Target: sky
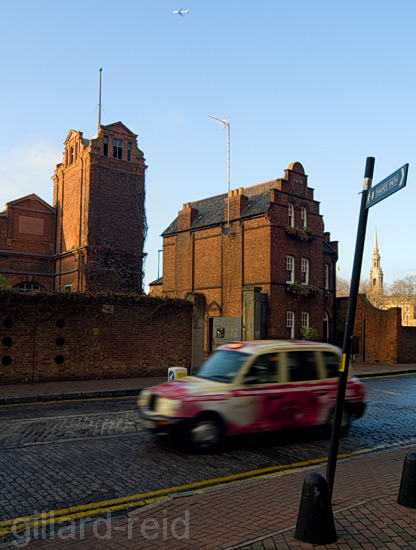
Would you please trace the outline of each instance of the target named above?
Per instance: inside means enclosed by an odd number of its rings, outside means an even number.
[[[138,136],[138,144],[146,159],[146,207],[149,230],[146,244],[145,285],[162,275],[162,233],[186,203],[227,192],[227,131],[208,114],[230,121],[230,189],[249,186],[282,177],[290,162],[302,163],[332,239],[339,241],[338,276],[351,278],[366,157],[376,157],[373,186],[409,162],[408,186],[370,208],[361,276],[368,279],[376,229],[385,283],[416,273],[413,220],[416,195],[414,182],[416,73],[414,68],[416,4],[415,0],[350,0],[346,3],[323,0],[225,0],[125,0],[119,3],[107,0],[23,0],[16,2],[0,0],[1,85],[0,90],[0,212],[6,203],[34,192],[52,205],[52,180],[55,165],[62,162],[63,144],[70,129],[80,130],[87,139],[97,132],[99,71],[102,67],[102,125],[121,121]],[[183,17],[171,13],[180,7],[191,10]]]

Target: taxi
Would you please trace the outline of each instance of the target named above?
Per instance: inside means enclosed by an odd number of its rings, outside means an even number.
[[[195,450],[214,449],[225,436],[312,426],[324,426],[330,430],[333,418],[338,384],[341,349],[330,344],[306,341],[258,340],[231,342],[217,348],[194,375],[167,382],[144,390],[139,394],[138,403],[143,426],[153,433],[164,435],[180,430],[189,446]],[[365,386],[356,378],[348,378],[342,422],[342,435],[347,434],[351,419],[359,419],[365,412]]]

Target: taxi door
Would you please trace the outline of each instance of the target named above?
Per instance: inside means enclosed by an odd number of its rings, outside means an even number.
[[[295,427],[310,426],[318,424],[322,415],[322,410],[325,406],[328,400],[328,390],[322,382],[322,377],[320,359],[320,352],[312,350],[301,350],[297,351],[289,351],[285,352],[284,386],[286,394],[285,407],[281,412],[283,421],[286,427]]]
[[[279,353],[273,352],[260,355],[256,357],[245,373],[241,385],[233,391],[230,401],[230,413],[234,426],[233,433],[243,433],[278,429],[280,422],[280,413],[281,403],[284,397],[280,384],[280,372]]]

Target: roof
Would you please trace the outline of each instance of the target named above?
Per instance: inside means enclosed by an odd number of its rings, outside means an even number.
[[[55,212],[55,208],[49,204],[37,195],[34,193],[30,193],[32,194],[27,195],[6,203],[6,209],[11,206],[15,206],[24,202],[28,200],[34,200],[38,202],[44,207],[48,210],[52,212]]]
[[[337,254],[333,248],[324,240],[323,241],[323,252],[329,254],[336,256],[337,256]]]
[[[194,229],[214,225],[219,225],[225,221],[225,211],[224,202],[227,197],[227,193],[189,203],[191,208],[197,209],[199,213],[191,228]],[[270,190],[277,188],[277,180],[273,180],[268,182],[249,187],[243,188],[243,194],[249,198],[249,202],[241,213],[241,218],[248,218],[264,214],[270,201]],[[178,228],[178,217],[165,229],[161,236],[167,236],[177,232]]]
[[[100,125],[101,128],[104,129],[112,131],[113,130],[118,131],[116,130],[121,130],[132,135],[133,136],[137,137],[137,134],[134,133],[126,126],[120,121],[117,122],[108,124],[109,125]]]

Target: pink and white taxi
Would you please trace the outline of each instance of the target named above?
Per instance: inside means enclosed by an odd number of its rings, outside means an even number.
[[[196,374],[164,383],[142,391],[139,396],[138,403],[144,427],[157,434],[164,435],[180,429],[192,449],[213,449],[224,436],[307,426],[331,426],[336,398],[341,350],[331,344],[303,341],[260,341],[232,342],[218,348],[204,363]],[[347,384],[345,404],[342,422],[342,434],[346,435],[352,418],[361,418],[365,409],[365,387],[357,378],[350,378]]]

